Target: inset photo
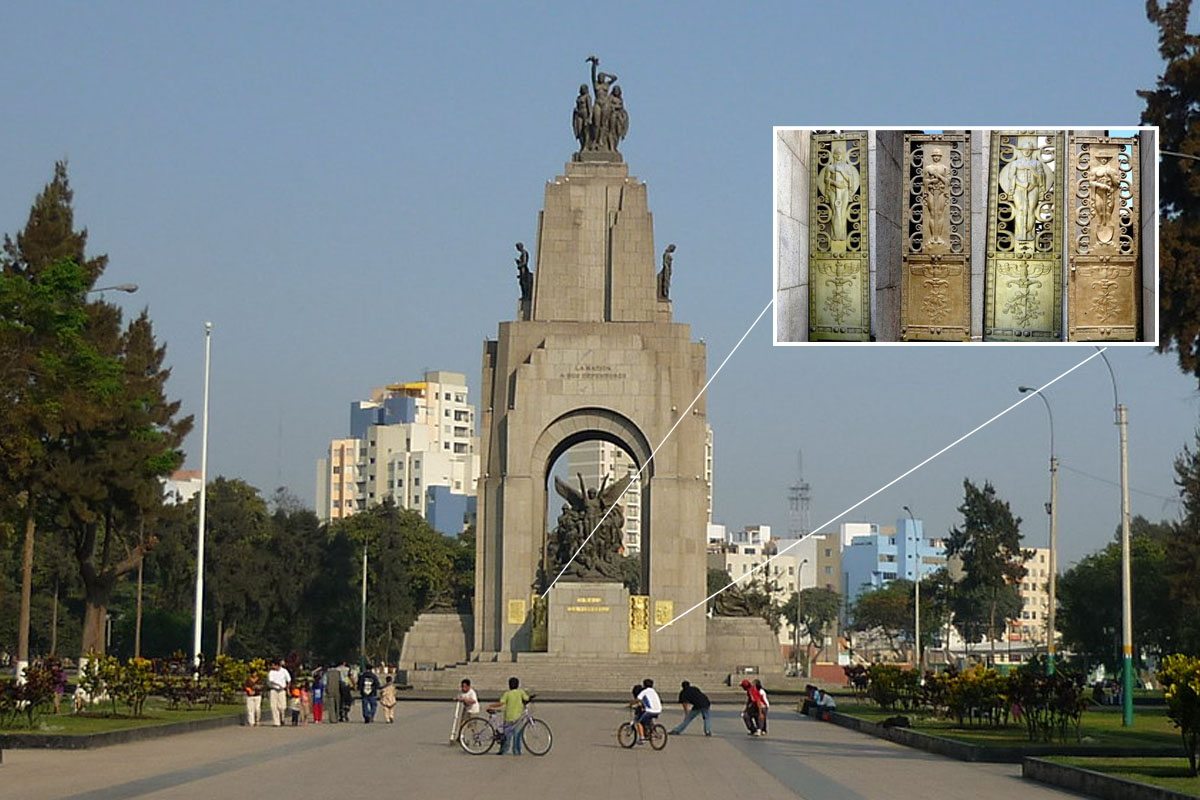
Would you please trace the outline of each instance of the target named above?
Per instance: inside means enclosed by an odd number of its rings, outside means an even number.
[[[1045,344],[1073,343],[1158,344],[1157,128],[971,127],[921,129],[888,127],[774,128],[774,344],[948,343]]]

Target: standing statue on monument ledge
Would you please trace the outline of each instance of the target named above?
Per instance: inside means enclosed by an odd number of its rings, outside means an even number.
[[[586,84],[581,84],[572,118],[574,136],[578,141],[581,152],[589,147],[589,128],[592,111],[591,97]]]
[[[673,254],[676,248],[676,244],[672,243],[667,246],[663,253],[662,260],[662,268],[657,277],[658,300],[669,300],[670,285],[673,268]]]
[[[529,254],[522,242],[518,242],[514,245],[520,254],[515,260],[517,266],[518,278],[521,294],[520,298],[522,302],[527,302],[531,300],[533,287],[533,272],[528,268]]]

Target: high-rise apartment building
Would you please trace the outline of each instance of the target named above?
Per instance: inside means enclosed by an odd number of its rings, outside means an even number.
[[[872,524],[847,523],[842,526],[843,553],[842,564],[847,604],[851,606],[862,592],[880,588],[896,578],[911,580],[926,577],[946,565],[945,542],[940,538],[925,538],[921,519],[902,518],[897,520],[895,527],[880,527]]]
[[[373,390],[370,399],[351,403],[349,437],[332,440],[326,457],[317,462],[317,515],[324,521],[342,519],[390,497],[399,507],[419,511],[439,532],[459,534],[473,514],[479,468],[478,439],[475,433],[476,408],[470,403],[464,374],[430,370],[422,381],[399,383]]]

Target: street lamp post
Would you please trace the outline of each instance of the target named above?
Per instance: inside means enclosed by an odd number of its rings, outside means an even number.
[[[1056,556],[1057,478],[1058,464],[1055,449],[1053,414],[1048,399],[1036,387],[1021,386],[1017,389],[1022,393],[1034,392],[1044,403],[1048,414],[1050,433],[1050,475],[1051,479],[1050,502],[1048,508],[1050,519],[1049,546],[1049,578],[1048,587],[1049,599],[1047,635],[1047,674],[1054,675],[1056,667],[1056,586],[1057,571]]]
[[[805,558],[801,560],[797,569],[797,580],[796,584],[797,590],[797,617],[793,626],[793,657],[797,673],[798,673],[799,632],[800,602],[800,594],[803,590],[802,578],[803,574],[803,567],[809,560]],[[810,661],[806,657],[806,677],[811,677],[812,671]]]
[[[364,539],[363,547],[362,570],[361,607],[360,634],[360,670],[365,670],[366,660],[366,629],[367,595],[368,555],[367,543]]]
[[[201,462],[200,476],[201,480],[198,511],[196,583],[194,606],[194,620],[193,643],[194,666],[198,671],[201,660],[202,611],[204,578],[204,557],[206,510],[207,458],[210,362],[212,322],[205,322],[205,370],[202,417]]]
[[[1121,534],[1122,556],[1121,570],[1122,586],[1122,636],[1123,670],[1122,681],[1123,723],[1124,727],[1131,727],[1134,721],[1133,704],[1133,665],[1132,661],[1133,645],[1131,604],[1132,606],[1130,522],[1127,441],[1127,407],[1120,403],[1115,374],[1102,348],[1097,348],[1108,369],[1113,386],[1116,422],[1119,432],[1121,500]]]
[[[918,536],[914,555],[915,569],[915,577],[914,581],[915,593],[914,607],[915,611],[915,659],[917,672],[919,676],[923,675],[923,668],[920,633],[920,591],[921,569],[920,540]],[[916,522],[912,510],[906,505],[902,508],[909,516],[912,523],[914,536],[916,532]]]

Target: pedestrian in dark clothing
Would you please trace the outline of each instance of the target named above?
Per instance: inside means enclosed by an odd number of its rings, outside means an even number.
[[[349,722],[349,716],[353,700],[353,696],[350,683],[346,680],[342,680],[339,685],[340,700],[339,715],[340,722]]]
[[[682,706],[686,716],[680,724],[670,731],[670,735],[680,735],[697,715],[702,716],[705,736],[711,736],[710,713],[711,703],[708,697],[697,687],[693,686],[687,681],[682,681],[678,701]]]
[[[379,690],[379,679],[368,664],[358,679],[358,690],[360,695],[361,709],[364,723],[371,723],[376,712]]]

